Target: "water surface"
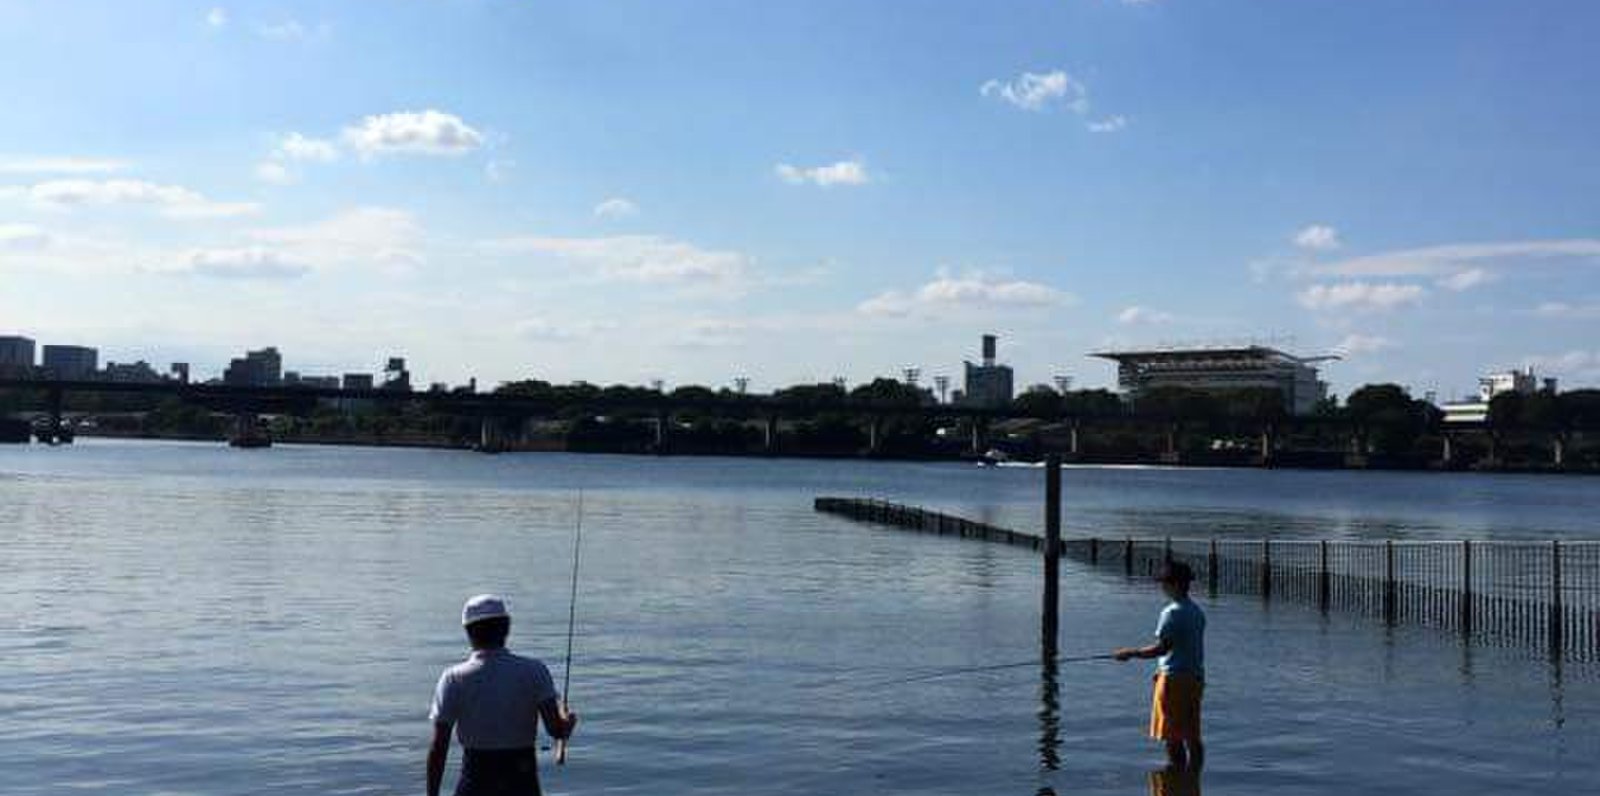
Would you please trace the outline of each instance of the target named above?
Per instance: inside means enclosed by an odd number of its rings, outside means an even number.
[[[6,793],[233,794],[418,792],[429,694],[439,670],[464,654],[456,617],[463,597],[485,589],[507,592],[517,617],[512,646],[548,658],[560,676],[576,490],[586,491],[585,547],[573,699],[586,721],[567,768],[545,772],[553,793],[1144,793],[1160,754],[1143,739],[1149,673],[1143,664],[1066,664],[1053,679],[1032,668],[890,685],[885,681],[941,667],[1028,660],[1037,651],[1038,561],[1021,549],[865,527],[811,512],[815,494],[867,494],[941,507],[1023,528],[1037,526],[1040,473],[959,465],[539,455],[487,457],[459,452],[284,447],[248,453],[207,445],[89,441],[69,448],[1,447],[0,655],[8,664],[0,695]],[[1231,794],[1588,792],[1600,771],[1600,678],[1589,668],[1555,669],[1517,650],[1474,648],[1426,630],[1385,631],[1363,621],[1243,598],[1210,601],[1207,791]],[[1600,496],[1586,479],[1507,476],[1073,468],[1066,474],[1067,532],[1087,535],[1486,538],[1589,538]],[[1092,652],[1145,639],[1161,604],[1148,586],[1066,563],[1062,652]]]

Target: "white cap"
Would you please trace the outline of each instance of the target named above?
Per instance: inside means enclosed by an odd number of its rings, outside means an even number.
[[[509,618],[510,614],[505,600],[500,596],[491,594],[480,594],[467,600],[462,610],[462,622],[463,626],[469,625],[482,620],[497,618]]]

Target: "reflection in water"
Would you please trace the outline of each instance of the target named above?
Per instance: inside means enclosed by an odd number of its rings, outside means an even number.
[[[1199,771],[1183,769],[1164,769],[1149,772],[1149,796],[1201,796],[1201,775]]]
[[[1042,771],[1057,771],[1060,766],[1061,729],[1060,708],[1060,690],[1058,674],[1059,664],[1053,651],[1047,651],[1041,663],[1040,708],[1037,715],[1040,723],[1040,738],[1038,747]],[[1046,788],[1041,793],[1050,789]]]

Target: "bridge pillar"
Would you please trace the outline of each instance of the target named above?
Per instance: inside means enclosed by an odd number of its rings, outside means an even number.
[[[71,441],[64,430],[63,422],[64,408],[64,390],[57,385],[49,389],[47,395],[49,418],[46,443],[53,445]]]
[[[1070,424],[1069,435],[1069,453],[1073,456],[1077,456],[1081,454],[1080,435],[1080,422],[1075,420]]]
[[[869,443],[868,450],[869,454],[874,455],[878,454],[881,450],[882,422],[882,418],[874,415],[870,420],[868,429],[869,433]]]
[[[985,420],[975,416],[970,419],[971,432],[970,449],[971,453],[980,455],[987,452],[987,425]]]
[[[478,449],[483,452],[498,452],[504,448],[503,433],[499,418],[485,416],[480,419],[480,436]]]
[[[1274,455],[1276,444],[1276,436],[1275,429],[1270,426],[1266,426],[1260,432],[1259,440],[1260,452],[1260,459],[1264,465],[1270,463]]]
[[[1165,436],[1165,449],[1160,458],[1163,463],[1170,464],[1178,464],[1181,458],[1178,445],[1181,424],[1174,422],[1168,424]]]
[[[1552,434],[1552,461],[1553,465],[1559,468],[1564,466],[1565,454],[1565,440],[1561,434]]]
[[[1443,464],[1447,467],[1454,461],[1453,438],[1450,433],[1446,432],[1442,436],[1442,450],[1441,455]]]
[[[766,417],[763,427],[763,444],[764,452],[770,455],[777,453],[779,434],[779,416],[775,413]]]
[[[669,413],[664,409],[657,412],[655,423],[655,438],[654,442],[655,452],[659,455],[665,455],[668,451],[668,445],[670,433],[669,425],[670,421]]]

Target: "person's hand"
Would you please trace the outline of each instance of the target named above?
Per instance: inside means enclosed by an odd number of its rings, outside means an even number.
[[[1119,648],[1113,651],[1112,655],[1114,659],[1120,662],[1125,662],[1135,657],[1135,650],[1127,648]]]

